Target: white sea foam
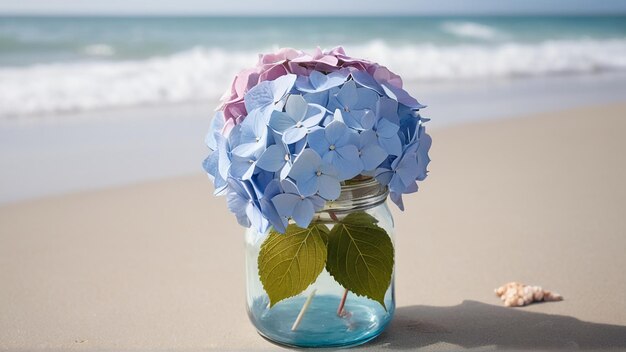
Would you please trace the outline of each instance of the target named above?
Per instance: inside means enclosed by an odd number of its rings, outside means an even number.
[[[0,117],[15,116],[85,110],[169,102],[173,103],[203,100],[216,100],[228,86],[236,70],[253,65],[256,59],[256,52],[230,51],[215,49],[196,48],[169,56],[135,61],[108,61],[46,64],[26,67],[0,68]],[[463,45],[451,46],[421,45],[391,46],[381,41],[346,48],[349,54],[383,63],[409,81],[429,82],[526,76],[542,76],[626,70],[626,39],[604,40],[548,41],[536,44],[507,43],[496,45]]]
[[[503,38],[506,36],[494,28],[486,25],[472,22],[445,22],[440,26],[444,31],[455,35],[461,37],[466,38],[470,38],[486,40],[491,40]]]
[[[82,51],[86,54],[88,55],[95,56],[112,56],[115,54],[115,50],[112,46],[104,44],[91,44],[93,45],[88,45],[84,47]]]

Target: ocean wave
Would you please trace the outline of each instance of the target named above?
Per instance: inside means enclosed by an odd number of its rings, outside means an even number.
[[[492,40],[506,38],[505,34],[495,28],[483,24],[472,22],[444,22],[441,26],[442,30],[462,38],[469,38],[485,40]]]
[[[41,114],[163,103],[216,100],[229,85],[233,75],[241,68],[253,65],[256,59],[256,52],[198,48],[166,56],[134,61],[107,61],[46,64],[23,67],[0,67],[0,117]],[[372,42],[366,45],[347,47],[348,54],[383,63],[402,76],[408,82],[431,82],[529,76],[542,76],[626,70],[626,39],[596,40],[547,41],[536,44],[506,43],[495,45],[471,45],[441,46],[429,44],[417,45],[392,46],[382,41]]]
[[[86,46],[82,48],[82,52],[88,55],[93,56],[112,56],[116,54],[115,48],[109,45],[105,44],[92,44]]]

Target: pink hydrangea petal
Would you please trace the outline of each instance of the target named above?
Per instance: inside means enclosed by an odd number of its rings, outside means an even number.
[[[253,69],[247,69],[240,72],[235,78],[234,85],[235,91],[237,96],[243,96],[248,88],[250,86],[248,85],[249,79],[251,74],[256,73],[256,68],[251,68]]]
[[[224,109],[224,115],[225,119],[235,119],[242,116],[245,116],[247,113],[244,102],[242,96],[241,100],[234,102],[225,104]]]
[[[344,48],[340,46],[338,46],[336,47],[325,53],[325,54],[339,57],[340,55],[342,56],[346,56]]]
[[[259,75],[259,82],[266,81],[271,81],[276,79],[289,73],[286,68],[284,64],[280,64],[275,66],[274,66],[266,70]]]
[[[390,71],[384,66],[377,66],[374,71],[375,72],[370,72],[377,82],[382,83],[388,83],[398,88],[402,88],[403,83],[401,78],[397,75]]]
[[[278,52],[264,55],[260,55],[259,60],[259,64],[267,64],[278,63],[282,61],[288,60],[292,60],[304,54],[303,52],[292,48],[281,48]]]
[[[274,53],[260,55],[256,67],[242,71],[234,79],[229,90],[221,98],[222,103],[218,109],[223,110],[225,119],[237,124],[241,122],[247,114],[243,98],[247,91],[261,82],[276,79],[287,74],[294,74],[300,76],[309,76],[313,70],[329,73],[337,71],[343,68],[349,68],[353,70],[365,71],[374,77],[377,82],[384,83],[397,88],[402,88],[402,81],[400,77],[383,66],[367,60],[347,56],[343,48],[339,46],[323,52],[318,46],[312,54],[308,54],[302,51],[290,48],[283,48]]]
[[[299,76],[309,76],[312,70],[308,69],[307,68],[302,66],[298,63],[294,61],[291,61],[287,62],[287,68],[290,72]]]

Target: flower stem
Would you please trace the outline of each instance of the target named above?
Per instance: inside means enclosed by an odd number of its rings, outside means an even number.
[[[347,296],[347,295],[349,291],[348,289],[345,289],[344,293],[341,300],[340,304],[337,311],[337,315],[340,317],[344,316],[345,312],[344,313],[344,308]]]
[[[348,289],[345,289],[344,293],[337,311],[337,316],[342,317],[345,315],[344,308],[347,297],[348,291]],[[335,212],[329,211],[329,215],[334,221],[339,222],[339,221],[338,217],[333,213]]]
[[[298,327],[302,319],[312,300],[316,292],[315,288],[309,295],[306,300],[297,317],[291,328],[291,331],[295,331]]]

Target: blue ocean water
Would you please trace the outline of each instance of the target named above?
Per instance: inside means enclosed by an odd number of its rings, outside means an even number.
[[[584,75],[626,70],[626,16],[564,17],[365,17],[287,18],[169,17],[0,17],[0,117],[63,112],[153,104],[216,100],[223,92],[236,72],[255,63],[257,54],[288,46],[309,50],[318,46],[326,49],[342,44],[349,54],[381,62],[403,76],[406,82],[425,82],[429,83],[519,78],[531,76]]]

